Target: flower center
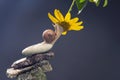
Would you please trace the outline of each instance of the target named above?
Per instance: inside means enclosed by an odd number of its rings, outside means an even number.
[[[64,21],[58,24],[61,25],[63,27],[64,31],[68,31],[70,27],[70,24]]]

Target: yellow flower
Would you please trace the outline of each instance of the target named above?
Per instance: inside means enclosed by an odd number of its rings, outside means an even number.
[[[77,17],[76,17],[72,19],[71,20],[71,16],[70,12],[67,13],[65,17],[64,17],[60,11],[56,9],[55,8],[54,13],[55,17],[53,16],[49,13],[48,14],[49,19],[55,24],[57,24],[61,26],[64,30],[62,34],[62,35],[66,35],[67,31],[73,30],[78,31],[84,28],[83,27],[83,26],[80,25],[83,23],[82,21],[78,22],[79,18]]]

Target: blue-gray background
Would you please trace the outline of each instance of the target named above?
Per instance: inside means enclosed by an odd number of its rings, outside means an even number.
[[[72,31],[67,34],[66,36],[62,36],[57,42],[54,47],[53,50],[55,53],[55,58],[50,61],[53,67],[53,71],[48,73],[47,74],[48,80],[120,80],[120,26],[120,18],[119,5],[118,0],[110,0],[108,7],[104,8],[100,7],[96,8],[93,4],[89,4],[83,11],[79,16],[82,21],[84,21],[84,26],[85,26],[84,30],[77,32]],[[49,12],[53,12],[54,8],[60,9],[63,13],[64,15],[67,11],[70,5],[72,0],[0,0],[0,47],[1,45],[0,52],[0,80],[11,80],[6,77],[6,70],[12,63],[14,61],[23,57],[24,57],[21,53],[22,49],[29,45],[31,45],[42,41],[41,35],[44,30],[48,28],[54,29],[53,28],[49,19],[48,20],[47,13]],[[72,13],[73,17],[76,16],[77,11],[74,6],[74,10]]]

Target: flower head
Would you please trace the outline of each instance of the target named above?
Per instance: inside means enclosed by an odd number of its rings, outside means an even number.
[[[64,17],[60,11],[56,9],[55,8],[54,13],[55,17],[53,16],[49,13],[48,14],[49,19],[55,24],[56,24],[60,25],[63,29],[64,30],[62,34],[62,35],[66,35],[67,31],[73,30],[78,31],[84,28],[83,27],[81,24],[84,22],[80,21],[81,22],[77,21],[80,19],[77,17],[76,17],[72,19],[71,20],[71,16],[70,12],[67,13],[65,17]]]

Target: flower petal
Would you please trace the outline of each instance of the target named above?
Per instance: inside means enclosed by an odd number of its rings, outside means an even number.
[[[71,26],[69,30],[73,30],[78,31],[84,28],[83,26],[73,26],[72,28]]]
[[[69,22],[68,21],[70,20],[71,16],[70,12],[68,12],[65,17],[65,21]]]
[[[77,22],[79,19],[78,17],[72,19],[71,18],[70,23],[74,23],[73,24]]]
[[[64,18],[62,14],[59,10],[55,9],[54,12],[55,17],[61,22],[64,21]]]
[[[77,23],[74,23],[79,26],[80,25],[84,22],[82,21],[81,21]]]
[[[54,23],[57,23],[59,21],[49,13],[48,12],[48,16],[50,20]]]
[[[66,35],[67,33],[67,31],[65,31],[61,33],[63,34],[61,35]]]

